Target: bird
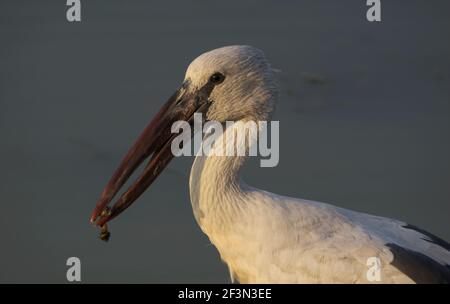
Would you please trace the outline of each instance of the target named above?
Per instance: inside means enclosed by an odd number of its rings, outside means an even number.
[[[450,283],[450,245],[442,239],[422,229],[402,221],[349,210],[331,204],[274,194],[248,185],[241,177],[241,170],[248,156],[197,155],[194,159],[189,178],[190,199],[195,220],[218,251],[222,260],[228,267],[231,281],[238,283],[359,283],[363,284],[380,283]],[[202,113],[205,121],[236,121],[233,128],[225,129],[223,136],[241,128],[245,122],[269,121],[278,103],[279,87],[276,70],[269,63],[263,51],[249,45],[231,45],[212,50],[202,54],[190,63],[181,86],[162,107],[142,133],[126,155],[104,189],[90,218],[91,222],[102,229],[103,235],[107,234],[107,223],[128,208],[152,183],[172,159],[171,144],[175,135],[170,132],[171,124],[181,119],[191,123],[195,113]],[[123,185],[142,162],[148,158],[148,162],[137,179],[117,200],[113,207],[109,205]],[[236,143],[243,144],[248,150],[255,140]]]

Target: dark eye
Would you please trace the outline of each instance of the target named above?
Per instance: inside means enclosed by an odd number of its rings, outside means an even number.
[[[210,78],[210,82],[214,84],[219,84],[223,82],[225,78],[226,77],[222,74],[218,72],[216,73],[214,73]]]

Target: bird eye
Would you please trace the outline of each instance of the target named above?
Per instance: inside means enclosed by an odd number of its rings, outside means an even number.
[[[218,72],[216,73],[214,73],[210,78],[210,82],[214,84],[219,84],[223,82],[225,78],[226,77],[222,74]]]

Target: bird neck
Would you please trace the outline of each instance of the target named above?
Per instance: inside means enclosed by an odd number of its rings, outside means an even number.
[[[219,156],[215,155],[218,146],[214,146],[208,155],[200,155],[196,156],[191,170],[190,179],[190,190],[191,202],[195,218],[202,229],[208,234],[213,229],[226,229],[234,219],[238,218],[244,204],[246,193],[249,188],[240,178],[240,171],[245,161],[247,156]],[[228,146],[231,141],[226,141],[231,133],[239,132],[244,126],[244,122],[238,122],[232,127],[226,128],[222,135],[217,138],[216,143],[225,141]],[[235,136],[233,143],[234,146],[245,145],[245,155],[248,155],[248,149],[256,142],[256,134],[254,138],[249,135],[248,137],[243,137]]]

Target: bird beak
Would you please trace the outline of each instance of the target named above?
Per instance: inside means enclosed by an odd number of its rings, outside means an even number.
[[[205,113],[210,106],[209,96],[212,90],[212,86],[206,85],[197,91],[189,90],[189,82],[185,81],[180,89],[176,91],[162,107],[153,119],[145,129],[125,156],[106,186],[103,191],[91,216],[90,221],[98,227],[106,227],[105,224],[117,216],[130,206],[152,183],[168,164],[173,157],[171,149],[171,142],[178,134],[171,134],[171,125],[177,121],[182,120],[189,122],[192,126],[193,120],[193,114],[197,112]],[[141,174],[133,184],[125,191],[111,208],[107,206],[138,166],[147,158],[151,158]]]

